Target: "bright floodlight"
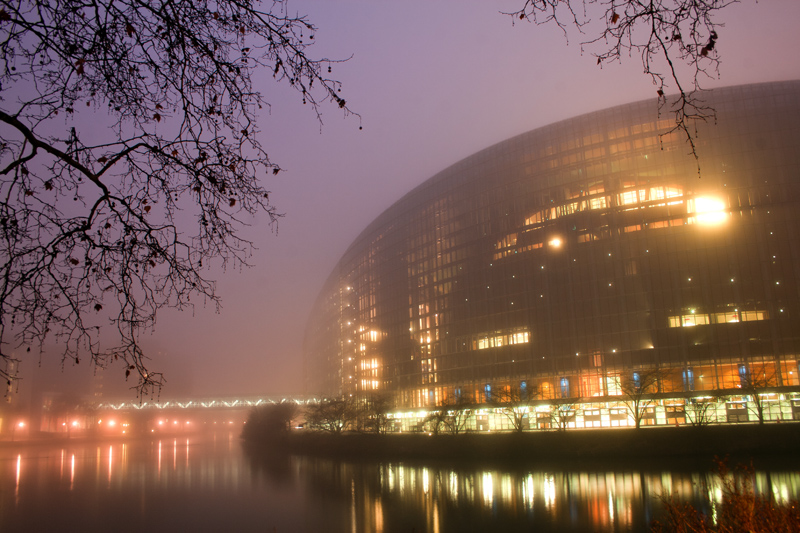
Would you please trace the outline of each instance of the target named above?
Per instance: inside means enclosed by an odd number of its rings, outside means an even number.
[[[690,212],[695,213],[696,222],[700,224],[709,225],[717,225],[725,222],[727,218],[727,214],[725,211],[725,202],[718,198],[708,197],[695,197],[689,206]]]

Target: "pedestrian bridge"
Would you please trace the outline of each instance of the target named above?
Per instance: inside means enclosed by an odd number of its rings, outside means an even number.
[[[316,402],[318,399],[296,395],[259,395],[257,396],[229,397],[203,398],[173,399],[138,401],[112,402],[101,402],[97,405],[97,409],[119,411],[150,410],[199,409],[234,409],[238,410],[285,402],[289,402],[304,405],[309,402]]]

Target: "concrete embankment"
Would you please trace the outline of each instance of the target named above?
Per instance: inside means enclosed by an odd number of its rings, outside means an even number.
[[[780,456],[789,458],[800,455],[800,424],[786,424],[666,428],[570,430],[562,432],[486,433],[469,433],[457,435],[399,434],[382,435],[358,433],[331,434],[304,430],[292,432],[279,442],[250,442],[255,447],[277,447],[290,453],[356,460],[428,460],[447,461],[474,460],[495,462],[534,463],[546,461],[615,461],[663,459],[706,461],[715,457],[729,455],[737,459]]]

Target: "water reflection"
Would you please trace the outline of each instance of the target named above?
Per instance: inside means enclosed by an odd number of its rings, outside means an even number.
[[[0,530],[121,531],[292,531],[407,532],[571,530],[612,531],[645,531],[660,511],[657,495],[672,492],[680,499],[704,506],[709,495],[711,506],[703,510],[713,516],[722,494],[712,475],[703,472],[613,468],[603,470],[462,468],[408,463],[353,464],[321,459],[243,452],[235,432],[208,435],[137,441],[43,444],[27,447],[0,445]],[[800,493],[800,474],[785,469],[758,471],[753,480],[756,491],[772,494],[779,503],[797,498]]]
[[[646,531],[660,513],[659,494],[674,494],[679,500],[691,502],[712,515],[714,509],[706,509],[706,495],[710,493],[716,505],[722,496],[717,479],[710,473],[617,470],[603,472],[571,471],[513,471],[490,469],[460,469],[391,463],[377,465],[347,464],[314,458],[295,458],[300,478],[312,484],[313,489],[323,492],[330,498],[346,489],[350,496],[351,531],[383,531],[386,523],[398,527],[386,527],[386,531],[405,530],[397,524],[415,527],[417,531],[444,531],[529,530]],[[759,493],[772,492],[779,502],[798,498],[800,477],[796,472],[761,472],[754,476],[754,486]]]

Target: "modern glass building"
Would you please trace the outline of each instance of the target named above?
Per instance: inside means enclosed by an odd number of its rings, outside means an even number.
[[[530,411],[551,409],[556,400],[583,406],[577,425],[624,425],[625,416],[613,416],[625,382],[657,370],[649,423],[666,423],[683,416],[681,406],[710,397],[725,420],[745,420],[752,390],[771,403],[769,418],[793,418],[800,352],[800,80],[717,89],[701,95],[717,117],[696,126],[697,161],[683,136],[674,130],[674,117],[650,100],[599,111],[530,131],[485,149],[445,169],[408,193],[371,223],[348,248],[323,287],[309,321],[304,347],[306,387],[309,394],[362,397],[378,392],[390,395],[397,408],[420,411],[450,404],[462,396],[487,404],[502,391],[519,390],[521,397],[535,398]]]

